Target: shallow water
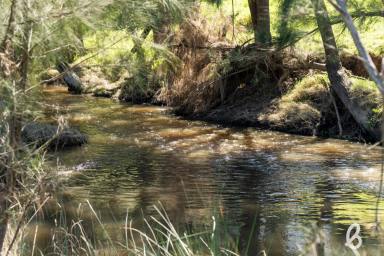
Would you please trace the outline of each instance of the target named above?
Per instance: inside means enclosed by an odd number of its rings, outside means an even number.
[[[57,111],[47,111],[47,116],[64,115],[72,126],[77,127],[89,136],[89,145],[55,154],[51,162],[58,166],[65,185],[61,196],[67,211],[75,211],[79,203],[85,204],[89,200],[96,212],[103,216],[104,220],[111,223],[111,229],[124,222],[127,211],[133,216],[153,214],[153,205],[161,203],[174,223],[179,226],[194,224],[212,224],[211,215],[218,213],[225,218],[231,233],[246,242],[251,235],[249,255],[256,255],[264,249],[268,255],[296,255],[301,253],[314,236],[315,230],[323,233],[327,253],[342,247],[347,256],[353,254],[344,247],[346,230],[353,222],[362,226],[363,248],[370,255],[379,255],[384,251],[382,238],[371,232],[375,222],[377,194],[381,172],[381,148],[370,148],[366,145],[338,140],[298,136],[249,128],[228,128],[202,122],[184,120],[170,114],[168,109],[155,106],[135,106],[117,103],[108,99],[93,98],[85,96],[72,96],[59,89],[49,89],[44,94],[44,102],[57,105]],[[384,203],[380,203],[379,218],[384,219]],[[39,223],[49,229],[53,224],[48,218],[45,223]]]

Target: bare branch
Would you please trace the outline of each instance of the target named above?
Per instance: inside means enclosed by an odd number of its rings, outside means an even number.
[[[381,93],[384,95],[384,80],[382,76],[377,69],[370,55],[362,43],[360,36],[357,30],[355,25],[354,25],[352,16],[349,14],[345,0],[335,0],[338,2],[336,3],[331,0],[329,1],[334,7],[341,14],[346,26],[350,32],[356,47],[367,71],[370,77],[376,84]]]

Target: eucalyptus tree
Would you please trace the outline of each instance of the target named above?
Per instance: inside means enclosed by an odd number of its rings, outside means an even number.
[[[255,41],[258,43],[263,44],[267,44],[271,43],[272,38],[271,33],[270,23],[271,23],[270,19],[270,15],[269,0],[248,0],[248,3],[250,11],[252,22],[252,24],[255,36]]]
[[[269,0],[248,0],[248,4],[252,23],[252,27],[254,34],[254,38],[256,43],[263,45],[271,43],[272,39],[271,33],[270,8],[269,6],[270,4]],[[213,4],[219,5],[223,4],[223,0],[204,0]],[[233,0],[232,2],[232,9],[233,7]]]
[[[339,11],[350,33],[352,38],[361,58],[366,69],[370,77],[376,84],[378,88],[382,95],[384,95],[384,57],[382,60],[382,64],[380,72],[375,65],[368,51],[364,46],[361,40],[360,35],[353,21],[353,16],[349,13],[346,1],[344,0],[337,0],[337,3],[331,1],[330,3]]]
[[[313,9],[313,1],[303,0],[282,0],[279,8],[277,32],[279,45],[290,45],[306,37],[307,36],[319,31],[316,18]],[[349,8],[351,16],[357,23],[361,29],[364,29],[373,23],[384,17],[384,7],[381,0],[370,0],[366,1],[358,0],[349,1]],[[343,23],[343,19],[336,13],[327,11],[326,9],[328,18],[332,26]],[[312,31],[307,29],[313,27]]]
[[[351,82],[346,73],[342,65],[333,31],[332,26],[324,0],[311,0],[314,7],[315,15],[322,40],[325,54],[326,68],[330,82],[332,91],[336,94],[343,104],[353,117],[358,124],[375,139],[379,139],[381,134],[369,125],[369,111],[362,109],[356,101],[349,96],[347,89],[351,87]]]
[[[347,89],[351,87],[351,82],[342,65],[341,59],[332,26],[343,22],[338,15],[330,15],[325,4],[324,0],[311,0],[310,2],[305,0],[283,0],[281,5],[279,18],[280,22],[278,29],[279,37],[279,42],[283,45],[293,44],[304,37],[318,31],[321,36],[325,57],[326,69],[330,83],[331,90],[340,100],[344,106],[358,124],[364,130],[374,139],[379,139],[379,131],[372,127],[369,122],[370,110],[361,108],[357,102],[349,94]],[[365,22],[374,20],[377,17],[381,17],[384,12],[379,10],[383,8],[379,0],[371,0],[363,3],[362,1],[353,1],[352,9],[352,16],[359,21],[362,27]],[[303,27],[307,27],[312,24],[316,27],[310,31],[303,31]]]

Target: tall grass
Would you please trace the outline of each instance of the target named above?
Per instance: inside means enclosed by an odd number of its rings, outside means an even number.
[[[112,229],[107,222],[104,222],[102,218],[88,201],[85,205],[79,205],[77,212],[87,211],[92,221],[92,227],[87,226],[85,219],[68,220],[63,211],[59,213],[59,217],[55,221],[55,227],[50,237],[51,240],[49,248],[38,248],[36,240],[38,225],[30,230],[29,241],[25,240],[21,241],[22,248],[29,248],[24,251],[25,255],[30,255],[30,253],[37,255],[85,255],[89,256],[98,255],[137,255],[141,256],[158,255],[162,256],[181,255],[185,256],[210,255],[240,255],[238,247],[238,239],[233,239],[230,235],[226,233],[226,227],[219,223],[221,220],[217,217],[212,217],[212,221],[210,224],[196,232],[190,232],[182,231],[175,226],[162,205],[154,206],[154,213],[149,216],[144,216],[139,225],[131,218],[127,211],[124,222],[114,223]]]

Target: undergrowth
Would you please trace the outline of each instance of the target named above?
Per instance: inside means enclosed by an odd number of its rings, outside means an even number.
[[[266,114],[261,117],[262,120],[267,122],[273,127],[280,129],[291,130],[310,135],[315,134],[318,126],[326,119],[332,116],[334,125],[337,123],[335,112],[335,107],[333,104],[330,89],[329,81],[326,74],[310,74],[306,76],[298,82],[284,95],[277,102],[273,108]],[[364,78],[351,77],[352,85],[348,90],[352,99],[356,101],[362,108],[370,112],[370,125],[373,127],[379,127],[381,122],[383,105],[382,96],[373,82]],[[345,110],[342,108],[337,110],[344,114]]]

